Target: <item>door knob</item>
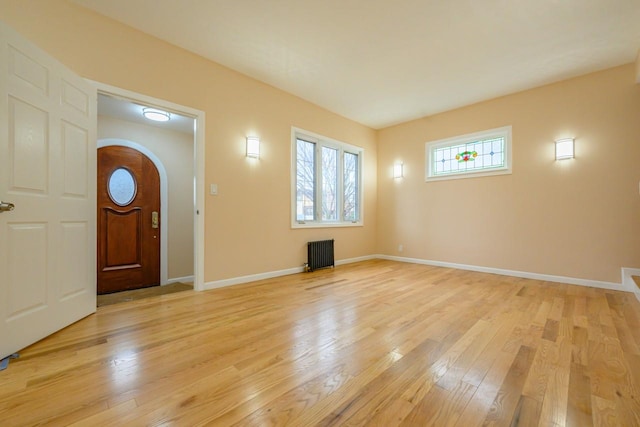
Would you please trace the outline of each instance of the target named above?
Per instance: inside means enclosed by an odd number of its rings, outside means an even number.
[[[14,210],[15,207],[13,203],[6,202],[0,201],[0,213],[7,211],[10,211]]]

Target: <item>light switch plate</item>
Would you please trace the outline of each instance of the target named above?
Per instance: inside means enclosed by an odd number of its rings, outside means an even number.
[[[216,184],[210,184],[210,194],[213,195],[218,195],[218,185]]]

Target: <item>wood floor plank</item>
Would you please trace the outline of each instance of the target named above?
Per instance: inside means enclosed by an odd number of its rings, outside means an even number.
[[[540,417],[542,404],[537,400],[527,396],[522,395],[519,401],[511,421],[510,426],[516,427],[538,426]]]
[[[388,359],[382,359],[377,363],[371,366],[359,376],[350,378],[340,390],[338,393],[333,393],[326,396],[311,407],[306,410],[293,420],[292,425],[304,426],[318,424],[322,419],[325,423],[331,421],[338,413],[338,419],[342,409],[348,407],[350,403],[355,401],[361,394],[365,394],[372,389],[372,378],[385,378],[388,372],[393,372],[397,360],[393,357]],[[429,340],[424,343],[426,347],[422,349],[428,352],[437,349],[439,343]]]
[[[427,425],[470,427],[482,425],[578,425],[583,426],[640,425],[640,302],[628,293],[385,260],[370,260],[306,274],[289,275],[205,292],[188,291],[97,308],[98,312],[27,348],[0,375],[0,426],[48,425],[250,425],[261,426],[366,425],[370,426]]]
[[[549,375],[548,382],[542,405],[539,426],[566,426],[567,406],[569,388],[570,366],[572,354],[571,343],[566,337],[558,342],[558,356],[555,368]]]
[[[559,330],[559,321],[550,318],[546,321],[542,336],[543,339],[555,342],[558,336]]]
[[[468,373],[475,364],[478,358],[482,357],[487,347],[493,340],[498,333],[500,333],[502,328],[488,327],[478,335],[456,361],[437,382],[437,386],[451,391],[459,386],[464,377],[470,380],[465,383],[471,384],[477,387],[479,380],[476,384],[472,379],[473,373]],[[508,328],[504,328],[506,331]]]
[[[599,426],[623,426],[622,421],[616,409],[616,404],[609,400],[601,398],[597,396],[592,396],[593,412],[593,417],[594,425]]]
[[[137,405],[135,400],[129,400],[109,408],[94,415],[82,419],[69,425],[69,427],[76,427],[96,425],[116,425],[122,422],[125,417],[137,409]]]
[[[367,423],[367,427],[392,427],[399,426],[407,416],[414,409],[414,405],[400,398],[394,400],[388,404],[386,408],[377,412]],[[422,420],[423,424],[424,420]]]
[[[472,399],[468,403],[455,425],[461,427],[470,427],[482,425],[485,418],[487,416],[504,380],[508,373],[517,355],[509,352],[499,351],[495,356],[492,365],[484,377],[482,382],[477,388]]]
[[[360,376],[371,377],[371,372],[363,373],[361,367],[366,358],[370,358],[376,354],[374,348],[365,348],[359,343],[354,343],[350,349],[345,349],[340,359],[336,361],[336,368],[339,372],[332,371],[328,374],[319,376],[285,393],[253,413],[243,421],[258,420],[268,417],[283,420],[295,419],[298,415],[312,406],[316,407],[315,414],[319,413],[319,409],[331,395],[335,394],[338,385],[344,390],[348,389],[348,383]],[[433,316],[426,316],[423,321],[415,324],[407,324],[397,332],[395,338],[398,345],[389,353],[376,355],[382,363],[367,364],[366,366],[392,366],[396,360],[402,360],[402,366],[417,355],[424,356],[426,347],[436,347],[437,343],[428,338],[431,330],[445,326],[444,322],[436,320]],[[367,338],[371,345],[380,348],[378,341],[382,339],[392,339],[385,336],[380,332]],[[237,421],[234,414],[227,414],[215,421],[224,424],[230,424]],[[386,374],[379,373],[375,378],[380,379],[384,378]],[[255,402],[247,402],[247,405],[255,406]],[[392,378],[397,378],[397,374],[387,375]]]
[[[404,391],[402,397],[414,404],[423,399],[425,395],[429,392],[430,388],[441,379],[473,342],[479,336],[491,325],[487,322],[480,321],[477,322],[438,359],[429,370],[424,372],[419,378]]]
[[[571,425],[588,427],[593,425],[591,390],[590,379],[587,374],[583,365],[576,363],[571,363],[569,385],[568,403],[567,412],[567,424]]]
[[[574,302],[573,323],[575,326],[587,329],[588,325],[587,308],[587,298],[584,296],[575,296]]]
[[[484,381],[488,372],[499,357],[506,342],[513,331],[520,317],[520,313],[511,313],[504,316],[496,323],[497,327],[495,335],[493,337],[478,356],[474,360],[461,380],[477,387]]]
[[[535,350],[526,346],[521,346],[494,400],[490,410],[484,421],[483,425],[487,426],[496,425],[509,425],[515,414],[516,409],[521,397],[523,388],[535,355]]]
[[[535,353],[530,369],[523,384],[522,395],[533,399],[542,403],[546,392],[550,375],[552,375],[559,356],[559,347],[553,342],[543,340]]]
[[[559,322],[563,315],[564,308],[565,304],[565,296],[561,297],[554,297],[553,300],[552,306],[549,312],[548,318]]]
[[[625,353],[636,354],[640,354],[640,348],[632,330],[632,325],[635,329],[636,326],[633,321],[627,322],[625,311],[626,300],[619,298],[617,298],[615,294],[607,294],[607,301],[611,310],[611,315],[614,326],[622,348]]]
[[[456,386],[449,390],[440,387],[436,385],[430,391],[421,401],[417,403],[411,412],[407,414],[400,426],[430,425],[439,426],[454,425],[460,417],[463,410],[478,388],[467,383],[460,381]]]
[[[420,374],[425,371],[429,371],[436,360],[438,360],[450,349],[460,336],[456,331],[452,331],[440,342],[428,340],[423,343],[423,349],[400,359],[386,371],[368,383],[356,393],[350,395],[348,400],[343,400],[342,404],[322,419],[319,424],[324,426],[341,425],[346,422],[357,424],[367,420],[374,414],[394,400],[401,398],[406,401],[413,404],[410,400],[403,396],[402,392],[409,387],[423,384]]]
[[[584,366],[587,366],[589,362],[588,353],[589,346],[588,335],[587,329],[583,327],[578,326],[574,326],[572,333],[573,352],[573,356],[572,358],[573,362],[578,363]]]

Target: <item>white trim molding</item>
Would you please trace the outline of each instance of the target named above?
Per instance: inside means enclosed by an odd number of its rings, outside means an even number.
[[[538,280],[591,287],[611,290],[624,291],[628,291],[620,283],[608,282],[562,276],[549,275],[545,274],[495,268],[429,260],[383,255],[377,255],[377,258],[402,262],[449,268],[487,273]]]
[[[194,177],[195,183],[194,206],[195,217],[194,222],[194,289],[199,291],[204,289],[204,273],[205,245],[204,241],[205,195],[205,115],[204,111],[181,105],[168,101],[141,94],[129,90],[86,79],[97,88],[98,93],[114,96],[153,107],[157,107],[165,111],[170,111],[194,118],[194,144],[195,166]]]
[[[353,263],[370,260],[376,259],[379,258],[375,255],[367,255],[369,256],[364,256],[334,261],[336,266],[343,265]]]
[[[296,267],[287,269],[256,274],[232,278],[208,282],[204,284],[204,289],[207,290],[214,289],[241,284],[267,279],[304,272],[304,266]],[[368,260],[376,259],[376,255],[368,255],[370,256],[365,256],[334,261],[336,266]]]
[[[159,158],[151,151],[138,143],[127,140],[115,138],[106,138],[97,140],[97,149],[112,146],[119,146],[133,149],[141,153],[151,160],[158,171],[160,179],[160,219],[161,217],[160,226],[160,285],[164,285],[168,283],[168,241],[167,243],[169,217],[168,216],[168,179],[165,167]]]
[[[625,289],[626,290],[635,294],[636,298],[640,301],[640,288],[636,284],[631,276],[640,276],[640,269],[634,268],[626,268],[622,267],[622,284]]]
[[[360,147],[295,127],[291,127],[291,134],[291,229],[317,228],[350,227],[360,227],[364,225],[364,185],[363,170],[365,149]],[[298,153],[298,140],[313,144],[315,152],[314,181],[316,188],[314,199],[314,220],[298,220],[297,181]],[[320,187],[322,170],[321,153],[323,148],[330,148],[335,150],[339,153],[337,161],[337,193],[343,195],[338,197],[337,210],[340,217],[335,220],[322,220],[320,211],[322,194]],[[358,192],[357,196],[358,216],[357,220],[342,220],[344,190],[343,186],[344,166],[344,157],[347,153],[357,157],[357,182],[356,187]]]
[[[381,259],[409,263],[480,272],[500,275],[582,286],[611,290],[635,293],[636,297],[640,300],[640,288],[638,292],[623,283],[609,282],[570,277],[495,268],[455,263],[376,254],[340,260],[335,261],[336,266],[376,259]],[[304,266],[293,268],[238,277],[204,283],[204,290],[214,289],[261,280],[304,272]],[[631,275],[640,275],[640,269],[623,269],[623,276],[625,271]]]
[[[181,283],[193,283],[194,281],[194,275],[189,275],[191,276],[186,276],[168,279],[166,284]]]
[[[433,141],[425,142],[425,182],[489,176],[511,174],[512,172],[512,125],[502,127]],[[483,146],[481,143],[503,138],[503,162],[501,166],[490,166],[468,169],[442,171],[438,174],[435,159],[436,151],[443,149],[466,147],[470,144],[479,144]],[[473,159],[478,152],[474,152],[472,157],[471,152],[465,151],[469,160],[473,163],[478,163]],[[459,163],[464,161],[460,159],[459,161],[453,160],[448,161]],[[443,169],[446,163],[444,158],[442,160]],[[484,157],[481,150],[479,159]],[[493,149],[490,154],[494,155]],[[459,159],[459,155],[454,158]]]
[[[300,273],[304,271],[304,266],[281,270],[268,272],[249,275],[226,279],[225,279],[204,283],[204,290],[208,290],[242,284],[266,279]]]

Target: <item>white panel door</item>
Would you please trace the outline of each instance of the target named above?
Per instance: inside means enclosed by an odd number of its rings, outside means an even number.
[[[96,252],[95,211],[96,153],[96,89],[0,21],[0,200],[14,204],[15,210],[0,212],[0,358],[17,351],[96,311],[96,283],[95,274]]]

